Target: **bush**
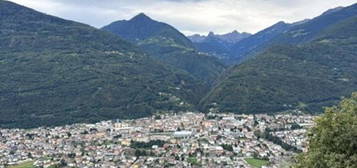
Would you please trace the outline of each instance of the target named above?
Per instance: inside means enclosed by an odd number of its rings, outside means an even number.
[[[310,130],[309,139],[309,151],[300,155],[297,159],[297,163],[292,167],[299,168],[353,168],[357,167],[357,93],[354,93],[351,98],[343,100],[339,105],[326,109],[324,114],[316,120],[316,126]]]

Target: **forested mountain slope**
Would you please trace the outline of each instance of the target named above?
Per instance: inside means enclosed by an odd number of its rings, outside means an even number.
[[[339,101],[341,97],[347,96],[357,89],[357,12],[355,16],[328,27],[322,32],[311,42],[300,45],[287,45],[275,46],[253,58],[249,59],[240,65],[233,67],[223,81],[215,88],[210,93],[201,103],[202,108],[206,110],[212,108],[224,112],[249,113],[271,113],[291,109],[299,109],[311,112],[318,112],[322,111],[322,107],[332,105]]]
[[[205,91],[205,86],[186,73],[174,69],[151,59],[134,46],[114,35],[86,25],[43,14],[28,8],[6,1],[0,1],[0,109],[0,127],[32,127],[46,125],[62,125],[77,122],[93,122],[103,120],[121,118],[133,118],[147,116],[159,110],[191,110]]]
[[[320,33],[330,26],[331,26],[350,18],[356,16],[357,12],[357,4],[346,7],[341,7],[329,10],[323,13],[323,14],[312,19],[308,19],[298,22],[290,24],[280,22],[237,43],[232,47],[231,52],[231,58],[229,62],[235,63],[239,63],[245,60],[250,57],[252,57],[275,45],[292,44],[303,44],[314,40],[320,36]]]
[[[185,71],[210,85],[215,82],[215,79],[225,70],[225,66],[215,57],[196,51],[192,42],[176,29],[168,24],[156,21],[141,13],[130,20],[116,21],[102,28],[102,29],[113,33],[136,44],[153,58]]]

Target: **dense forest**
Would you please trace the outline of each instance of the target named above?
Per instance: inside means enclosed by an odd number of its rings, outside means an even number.
[[[357,25],[357,17],[353,16],[327,28],[315,39],[311,42],[299,45],[281,45],[275,46],[256,56],[230,69],[219,84],[202,100],[201,105],[203,110],[215,109],[224,112],[247,113],[272,113],[286,110],[297,109],[310,112],[322,112],[324,106],[329,106],[337,103],[342,96],[347,96],[357,89],[357,31],[355,28]]]
[[[189,74],[153,60],[135,46],[110,33],[82,24],[43,14],[28,8],[6,1],[0,1],[0,78],[1,82],[0,87],[0,127],[35,127],[45,125],[60,125],[78,122],[91,122],[119,118],[123,119],[147,116],[161,110],[165,111],[169,110],[178,111],[193,110],[195,105],[206,91],[207,87],[201,81],[197,80]]]
[[[350,168],[357,167],[357,155],[356,151],[357,147],[357,108],[357,93],[354,93],[351,98],[347,98],[341,101],[339,105],[325,109],[325,113],[316,120],[316,125],[310,130],[309,137],[309,143],[308,152],[300,154],[297,158],[297,163],[292,167],[297,168],[321,168],[325,167],[334,168]]]
[[[196,50],[192,42],[175,28],[165,23],[159,22],[154,20],[142,13],[129,20],[117,21],[103,27],[102,29],[113,33],[135,44],[148,54],[153,58],[161,62],[166,63],[172,66],[188,73],[207,84],[208,86],[212,86],[215,81],[226,68],[224,64],[220,62],[217,58],[205,53],[202,53]]]
[[[333,105],[357,89],[357,49],[357,15],[357,4],[327,12],[311,20],[292,24],[281,22],[256,34],[241,39],[238,43],[246,41],[247,45],[252,44],[250,49],[258,47],[256,55],[247,57],[231,67],[227,67],[217,58],[199,51],[191,41],[175,28],[165,23],[156,21],[143,14],[139,14],[130,20],[118,21],[99,29],[83,24],[55,17],[6,1],[0,1],[0,81],[0,102],[1,110],[0,127],[29,127],[61,125],[79,122],[94,122],[113,119],[128,119],[149,116],[158,112],[200,111],[204,112],[263,113],[273,113],[289,110],[297,110],[314,113],[322,112],[323,107]]]

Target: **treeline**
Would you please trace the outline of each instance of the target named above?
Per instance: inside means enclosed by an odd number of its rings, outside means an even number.
[[[282,139],[278,137],[271,134],[269,129],[267,129],[263,132],[259,131],[255,131],[254,133],[258,138],[262,138],[272,142],[275,144],[279,145],[284,149],[288,151],[297,152],[302,152],[301,150],[296,147],[289,144],[281,140]]]
[[[159,147],[163,147],[163,145],[167,142],[160,140],[154,140],[147,142],[143,142],[133,141],[131,142],[130,147],[136,149],[149,149],[153,147],[151,146],[157,145]]]
[[[228,144],[223,144],[221,145],[223,149],[229,151],[233,152],[233,146]]]
[[[357,93],[354,93],[351,98],[344,99],[339,105],[328,108],[326,108],[325,113],[315,120],[315,126],[310,131],[308,139],[309,144],[308,151],[299,155],[296,159],[296,163],[291,168],[326,168],[324,167],[333,168],[357,168],[357,133]]]
[[[268,132],[275,132],[280,131],[293,130],[302,129],[304,128],[300,125],[296,123],[293,123],[289,126],[291,127],[287,127],[271,128],[266,128],[265,130]]]

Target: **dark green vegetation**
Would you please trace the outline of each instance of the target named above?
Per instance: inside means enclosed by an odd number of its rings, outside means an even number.
[[[342,8],[341,7],[329,10],[317,17],[307,21],[293,25],[289,29],[288,31],[284,32],[280,35],[277,38],[273,39],[273,43],[280,44],[288,43],[289,44],[300,44],[305,42],[309,42],[318,38],[322,35],[321,31],[323,31],[327,28],[334,25],[339,23],[349,18],[357,15],[357,4],[348,7]]]
[[[309,149],[307,153],[301,154],[297,160],[297,164],[292,167],[299,168],[352,168],[357,167],[357,97],[357,93],[354,93],[351,98],[343,100],[339,105],[326,109],[324,114],[316,120],[316,125],[310,130],[309,139]]]
[[[151,151],[144,150],[138,149],[136,149],[134,154],[136,157],[145,156],[155,156],[155,154]]]
[[[265,49],[267,45],[270,45],[272,40],[291,28],[293,26],[290,24],[288,24],[284,22],[279,22],[255,34],[236,43],[232,45],[229,49],[228,54],[229,52],[229,57],[226,58],[225,61],[231,64],[235,64],[240,63],[247,59],[248,56],[254,55],[260,52]]]
[[[144,142],[132,141],[130,145],[131,148],[135,149],[135,156],[139,157],[140,156],[154,156],[155,154],[151,151],[149,150],[155,145],[159,147],[163,147],[166,142],[161,140],[152,140],[148,142]]]
[[[150,149],[153,147],[151,146],[157,145],[159,147],[164,147],[162,146],[166,143],[165,141],[157,140],[151,140],[153,141],[145,142],[139,142],[135,141],[131,142],[130,147],[136,149]]]
[[[10,168],[33,168],[36,166],[33,166],[34,162],[35,161],[27,161],[29,162],[24,162],[18,165],[7,167]]]
[[[298,149],[294,146],[288,144],[283,141],[278,137],[274,136],[271,134],[269,129],[267,129],[263,132],[257,131],[254,132],[255,136],[259,137],[257,138],[262,138],[272,142],[275,144],[279,145],[284,149],[288,151],[297,152],[302,152],[302,151]]]
[[[199,162],[197,158],[192,156],[193,157],[189,157],[187,160],[189,164],[190,163],[192,166],[202,166],[200,162]]]
[[[286,44],[301,44],[315,40],[320,36],[322,31],[326,28],[342,21],[356,15],[357,11],[357,4],[344,8],[337,8],[329,10],[321,15],[317,17],[310,20],[305,20],[291,24],[280,22],[270,27],[247,38],[240,41],[233,45],[230,49],[230,57],[228,58],[228,62],[233,63],[240,63],[248,58],[252,57],[275,45]]]
[[[118,35],[127,40],[131,41],[135,43],[152,38],[153,37],[159,36],[168,38],[172,40],[176,43],[182,46],[192,48],[192,44],[188,38],[187,38],[181,33],[173,27],[167,24],[160,22],[158,22],[150,18],[143,13],[142,12],[128,21],[124,20],[114,22],[109,25],[103,27],[102,29],[106,30]]]
[[[269,161],[259,159],[253,158],[246,158],[245,160],[247,163],[255,168],[262,168],[260,167],[265,166],[269,164]]]
[[[46,15],[7,1],[0,1],[0,127],[28,127],[61,125],[79,122],[93,122],[117,118],[124,119],[143,117],[161,111],[177,111],[194,110],[197,103],[204,112],[212,108],[222,112],[249,113],[272,113],[280,111],[295,109],[312,112],[322,111],[321,107],[336,104],[342,96],[348,95],[357,88],[357,5],[326,12],[321,16],[308,21],[292,24],[280,23],[244,40],[245,48],[255,49],[242,54],[262,52],[264,48],[272,45],[286,43],[291,45],[274,46],[234,67],[221,76],[225,68],[215,57],[197,52],[191,41],[171,26],[151,19],[142,13],[129,21],[119,21],[103,28],[108,31],[101,31],[86,25]],[[205,97],[209,86],[215,86]],[[129,41],[123,41],[118,35]]]
[[[233,152],[233,148],[232,145],[224,144],[221,145],[223,149],[229,151]]]
[[[296,109],[311,112],[322,112],[322,107],[336,104],[342,96],[347,96],[357,89],[357,5],[347,8],[336,12],[355,11],[354,15],[344,20],[325,28],[313,41],[299,45],[284,45],[272,47],[263,53],[242,63],[232,68],[218,85],[209,94],[201,103],[204,110],[215,108],[223,112],[250,113],[270,113],[287,110]]]
[[[61,125],[79,122],[91,122],[119,118],[123,119],[141,117],[150,115],[158,110],[187,110],[193,108],[205,91],[205,86],[198,82],[185,72],[175,70],[168,66],[153,60],[141,52],[134,46],[122,40],[117,36],[107,32],[101,31],[86,25],[46,15],[7,1],[0,1],[0,117],[0,127],[33,127],[47,125]]]
[[[118,21],[102,28],[119,36],[136,44],[151,56],[156,59],[163,62],[185,71],[191,74],[195,77],[204,81],[208,84],[212,84],[219,75],[224,71],[225,67],[217,58],[199,52],[195,50],[193,45],[189,39],[188,39],[181,33],[170,25],[153,20],[144,14],[140,14],[128,21]]]

